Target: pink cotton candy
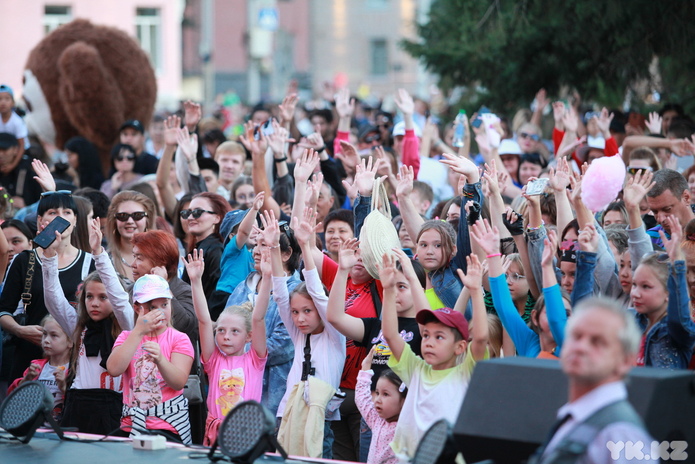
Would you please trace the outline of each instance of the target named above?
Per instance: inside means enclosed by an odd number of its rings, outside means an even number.
[[[592,212],[597,212],[606,208],[617,196],[623,187],[626,173],[626,167],[620,155],[603,157],[594,160],[588,169],[582,181],[581,196],[584,203]]]

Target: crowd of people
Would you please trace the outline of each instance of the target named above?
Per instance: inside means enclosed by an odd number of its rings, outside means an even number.
[[[228,137],[219,114],[204,118],[201,106],[188,100],[176,114],[157,113],[152,121],[124,120],[111,153],[111,166],[102,166],[97,148],[83,136],[70,139],[61,153],[47,153],[41,142],[30,137],[16,109],[12,88],[0,85],[0,272],[4,276],[0,304],[0,326],[3,333],[0,396],[28,381],[37,380],[48,386],[55,399],[54,417],[64,426],[90,433],[132,435],[143,429],[156,430],[175,441],[213,445],[223,418],[241,401],[258,400],[277,418],[278,442],[293,455],[390,464],[411,458],[427,428],[442,417],[454,424],[476,364],[491,358],[517,356],[562,360],[566,372],[576,381],[582,343],[621,347],[613,332],[581,338],[598,323],[640,335],[601,381],[619,382],[633,364],[659,369],[692,369],[695,365],[695,164],[695,124],[678,105],[668,104],[648,117],[586,106],[577,98],[554,102],[539,90],[532,107],[507,116],[493,114],[486,109],[443,126],[433,114],[442,106],[415,98],[402,89],[395,91],[394,109],[355,100],[345,88],[305,106],[292,91],[279,104],[250,107],[238,137]],[[592,161],[614,156],[624,160],[625,187],[603,211],[591,211],[583,201],[582,182]],[[45,246],[36,237],[59,217],[68,225],[51,233]],[[572,314],[588,301],[595,306],[580,317]],[[572,401],[592,389],[571,389]]]

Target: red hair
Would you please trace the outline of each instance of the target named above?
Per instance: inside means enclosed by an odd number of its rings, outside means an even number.
[[[132,240],[133,246],[137,246],[139,252],[156,266],[162,266],[166,268],[167,275],[171,278],[177,275],[177,271],[179,258],[179,250],[174,236],[168,233],[158,230],[149,231],[135,234]]]

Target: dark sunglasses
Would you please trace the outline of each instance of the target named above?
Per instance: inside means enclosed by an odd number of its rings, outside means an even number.
[[[189,219],[190,216],[193,216],[194,219],[197,219],[201,217],[204,213],[215,214],[217,213],[208,210],[204,210],[200,208],[197,208],[192,210],[190,209],[185,209],[180,212],[180,214],[181,218],[185,219]]]
[[[537,142],[541,139],[540,138],[537,134],[530,134],[523,132],[522,131],[519,135],[520,137],[525,139],[529,138],[534,141]]]
[[[380,134],[374,134],[364,138],[363,141],[365,143],[370,143],[381,140],[381,138]]]
[[[72,196],[72,192],[68,190],[60,190],[56,191],[49,191],[41,193],[40,197],[45,197],[57,194],[62,194]]]
[[[129,154],[124,156],[120,154],[118,154],[115,158],[116,161],[122,161],[126,159],[129,161],[134,161],[136,157],[135,156],[135,155],[131,153]]]
[[[627,173],[634,176],[635,175],[639,172],[642,171],[649,172],[653,171],[651,167],[629,167],[628,165],[627,169]]]
[[[114,214],[116,219],[121,222],[127,222],[131,218],[136,222],[148,216],[147,212],[140,211],[140,212],[129,213],[123,212]]]

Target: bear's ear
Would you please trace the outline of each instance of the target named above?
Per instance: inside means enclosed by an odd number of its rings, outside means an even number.
[[[118,136],[118,130],[123,121],[125,103],[119,87],[108,69],[105,67],[99,52],[96,48],[82,41],[77,41],[66,48],[62,53],[58,61],[59,85],[59,96],[71,125],[80,128],[81,135],[90,140],[97,141],[110,141],[115,142]],[[108,146],[99,148],[108,150],[112,144]]]

